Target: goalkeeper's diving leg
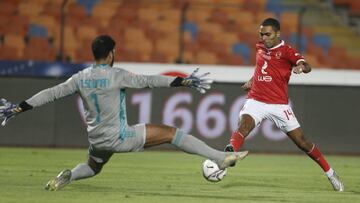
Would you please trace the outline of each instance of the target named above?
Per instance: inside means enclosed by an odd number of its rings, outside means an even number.
[[[249,151],[235,152],[224,152],[214,149],[210,147],[202,141],[195,137],[191,135],[185,133],[181,130],[176,128],[164,125],[146,124],[146,137],[145,148],[161,144],[168,143],[173,145],[185,152],[192,154],[196,154],[215,161],[219,166],[219,168],[224,169],[230,166],[235,164],[236,161],[245,158]]]

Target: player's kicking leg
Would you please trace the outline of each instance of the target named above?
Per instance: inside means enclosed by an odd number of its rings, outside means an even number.
[[[240,119],[237,131],[233,132],[231,136],[230,143],[225,147],[224,151],[230,152],[239,151],[240,148],[243,144],[246,137],[252,131],[255,126],[255,121],[251,116],[247,114],[242,114]]]
[[[239,126],[237,130],[238,131],[233,132],[231,136],[230,143],[225,147],[224,151],[227,152],[235,152],[239,151],[241,146],[243,145],[245,138],[251,131],[255,126],[255,122],[253,118],[249,115],[247,114],[243,114],[239,122]],[[235,166],[235,164],[230,165],[233,166]]]
[[[73,181],[92,177],[96,175],[101,172],[102,168],[108,161],[113,154],[113,152],[108,151],[98,150],[91,146],[89,148],[89,155],[88,162],[86,163],[81,163],[79,164],[74,168],[72,170],[66,169],[60,172],[55,178],[51,180],[45,185],[45,189],[51,191],[55,191],[59,190],[67,185]]]
[[[202,141],[191,135],[185,133],[178,129],[164,125],[160,125],[146,124],[146,137],[145,148],[165,143],[170,143],[185,152],[192,154],[196,154],[207,158],[215,161],[219,166],[219,168],[224,169],[230,166],[235,164],[237,160],[240,160],[246,157],[248,153],[247,151],[234,153],[224,152],[211,148]]]
[[[336,173],[330,166],[323,156],[319,149],[318,148],[315,144],[308,141],[305,137],[301,128],[297,128],[297,129],[291,131],[286,134],[293,140],[293,141],[302,151],[306,152],[308,156],[312,159],[322,168],[331,184],[334,190],[340,192],[344,191],[344,185],[337,174]]]

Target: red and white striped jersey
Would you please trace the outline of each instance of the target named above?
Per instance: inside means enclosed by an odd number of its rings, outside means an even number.
[[[248,94],[248,97],[265,103],[272,104],[288,104],[288,84],[293,66],[297,64],[301,61],[305,61],[303,56],[296,50],[287,44],[283,41],[278,45],[269,49],[267,49],[263,43],[259,42],[256,46],[256,68],[253,76],[253,80],[251,88]]]

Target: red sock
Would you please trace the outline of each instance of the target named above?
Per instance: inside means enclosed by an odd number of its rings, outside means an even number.
[[[313,148],[307,153],[309,157],[310,157],[319,164],[321,168],[322,168],[324,172],[327,172],[330,168],[329,164],[328,163],[323,156],[319,150],[315,145],[316,144],[313,144]]]
[[[230,143],[233,147],[235,152],[239,151],[240,148],[244,142],[244,137],[240,132],[236,131],[234,132],[233,132],[231,136]]]

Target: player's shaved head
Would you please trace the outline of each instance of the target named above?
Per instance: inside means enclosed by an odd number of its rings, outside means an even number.
[[[264,26],[270,26],[272,27],[274,31],[280,31],[280,25],[279,21],[273,18],[268,18],[264,20],[261,25]]]
[[[97,60],[106,58],[109,54],[114,48],[116,43],[115,42],[110,36],[106,35],[100,35],[93,40],[92,45],[92,49],[93,55],[96,61]]]

